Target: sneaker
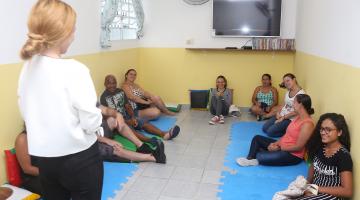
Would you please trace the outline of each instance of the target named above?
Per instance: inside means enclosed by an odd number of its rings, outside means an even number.
[[[139,148],[137,148],[136,152],[147,154],[149,154],[153,152],[154,150],[147,144],[143,143]]]
[[[160,163],[164,164],[166,163],[166,159],[165,150],[164,144],[161,140],[159,144],[159,145],[152,154],[154,157],[156,161],[156,163]]]
[[[220,121],[220,118],[217,116],[215,116],[212,118],[211,119],[209,122],[210,125],[214,125]]]
[[[223,114],[222,116],[221,114],[219,118],[219,123],[222,124],[224,124],[225,123],[224,118]]]
[[[239,165],[244,167],[247,166],[254,166],[259,165],[258,160],[256,159],[238,158],[236,161],[238,165],[239,163]]]

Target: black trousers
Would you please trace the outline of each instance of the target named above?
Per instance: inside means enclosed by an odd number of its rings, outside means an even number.
[[[98,142],[95,142],[91,147],[78,153],[60,157],[38,157],[38,160],[41,184],[43,189],[43,199],[48,200],[100,200],[101,196],[103,180],[103,163],[99,154]]]

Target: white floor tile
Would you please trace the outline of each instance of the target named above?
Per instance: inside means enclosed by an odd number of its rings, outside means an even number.
[[[145,169],[141,175],[147,177],[160,178],[164,179],[165,178],[170,178],[175,168],[174,166],[161,164],[152,163]]]
[[[161,195],[170,197],[187,198],[194,198],[198,191],[199,187],[199,183],[189,182],[173,180],[169,180],[169,181]]]
[[[200,182],[203,175],[203,169],[194,168],[180,167],[176,167],[175,171],[174,172],[171,177],[171,180],[179,180],[193,182]]]
[[[130,191],[140,192],[143,193],[160,194],[166,185],[168,180],[166,179],[162,179],[146,177],[139,177],[129,190]]]

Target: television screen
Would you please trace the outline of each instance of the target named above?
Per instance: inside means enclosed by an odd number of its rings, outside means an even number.
[[[216,36],[224,36],[257,37],[273,37],[280,36],[281,10],[281,0],[213,0],[213,27]]]

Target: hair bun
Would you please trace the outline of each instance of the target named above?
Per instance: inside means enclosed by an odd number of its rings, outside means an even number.
[[[28,38],[32,40],[35,40],[40,42],[44,42],[45,41],[45,37],[43,35],[32,33],[28,33]]]
[[[311,115],[315,113],[315,110],[312,108],[311,108],[307,111],[309,115]]]

